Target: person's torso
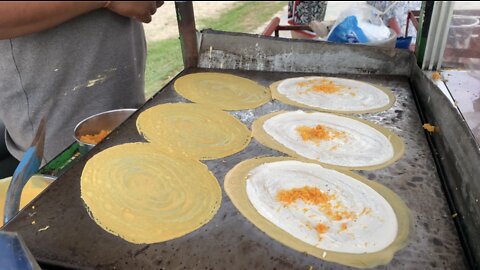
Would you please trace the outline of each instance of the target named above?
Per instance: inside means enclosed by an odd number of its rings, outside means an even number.
[[[45,31],[8,40],[0,40],[0,116],[7,128],[7,143],[9,150],[16,158],[20,158],[31,143],[39,122],[43,116],[47,116],[47,128],[45,150],[45,157],[48,161],[73,142],[73,129],[78,122],[91,115],[107,110],[140,106],[144,101],[144,76],[146,49],[143,27],[140,23],[105,10],[98,10],[78,17],[63,24]]]

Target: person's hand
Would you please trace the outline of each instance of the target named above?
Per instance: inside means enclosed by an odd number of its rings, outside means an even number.
[[[107,8],[113,12],[118,14],[122,16],[129,17],[138,20],[142,22],[147,23],[151,22],[152,18],[151,16],[156,12],[157,8],[163,5],[164,1],[112,1]]]

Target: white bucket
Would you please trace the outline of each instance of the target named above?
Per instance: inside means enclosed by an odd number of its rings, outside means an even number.
[[[381,41],[372,42],[364,43],[360,43],[362,44],[371,46],[384,47],[390,48],[394,48],[396,47],[397,35],[391,28],[390,31],[390,36],[388,39]]]

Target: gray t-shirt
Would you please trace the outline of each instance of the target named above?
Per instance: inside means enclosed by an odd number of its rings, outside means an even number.
[[[104,111],[122,108],[136,108],[144,103],[144,76],[146,53],[146,46],[143,28],[141,23],[106,10],[97,10],[73,19],[56,27],[41,32],[6,40],[0,40],[0,118],[6,126],[6,140],[7,146],[12,155],[19,159],[30,145],[42,116],[46,116],[47,122],[44,162],[52,159],[74,141],[73,130],[77,123],[88,116]]]

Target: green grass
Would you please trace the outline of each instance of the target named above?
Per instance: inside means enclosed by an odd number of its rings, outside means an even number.
[[[275,14],[288,4],[284,1],[252,1],[250,2],[242,2],[238,3],[231,9],[217,18],[202,20],[198,23],[198,28],[211,28],[216,30],[220,30],[234,32],[250,32],[255,30],[266,22],[273,18],[274,13]]]
[[[145,75],[145,95],[148,99],[157,91],[176,74],[182,69],[183,65],[182,55],[179,40],[175,38],[174,39],[170,39],[148,43],[147,59]]]
[[[271,19],[270,18],[288,4],[284,1],[265,2],[259,1],[245,2],[236,3],[233,7],[216,18],[201,20],[197,23],[197,29],[211,28],[216,30],[220,30],[234,32],[251,32],[255,30]],[[151,96],[157,91],[174,76],[183,69],[183,65],[180,44],[178,37],[166,40],[150,42],[148,44],[147,58],[145,80],[145,94],[147,98]]]

